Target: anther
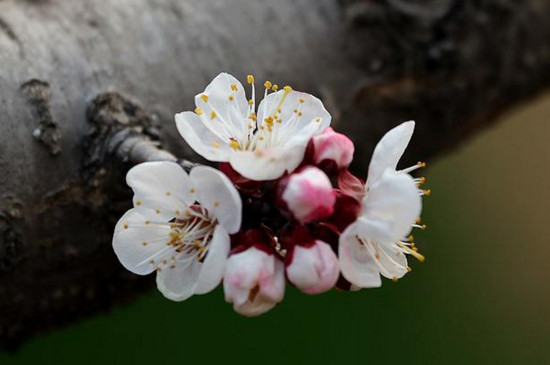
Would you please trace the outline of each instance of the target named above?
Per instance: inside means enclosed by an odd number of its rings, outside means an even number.
[[[209,99],[208,95],[203,94],[199,97],[206,103],[207,103]]]
[[[278,87],[279,89],[278,84],[277,86],[276,84],[272,86],[272,90],[276,92],[277,90],[278,92]]]
[[[210,115],[210,119],[212,120],[216,118],[217,115],[215,111],[211,111]]]
[[[419,167],[424,168],[427,166],[426,162],[419,161],[417,164]]]
[[[254,76],[250,74],[248,75],[247,76],[247,83],[250,84],[254,83]]]
[[[233,101],[234,99],[233,95],[229,95],[228,97],[229,101]]]
[[[423,190],[423,195],[428,196],[432,195],[431,194],[431,189],[425,189],[427,190]]]
[[[287,85],[288,86],[284,86],[284,88],[283,88],[286,93],[290,93],[292,90],[292,88],[291,87]]]
[[[201,115],[203,114],[203,110],[199,107],[195,108],[195,113],[200,116]]]
[[[236,84],[232,84],[230,85],[231,89],[231,90],[235,91],[239,90],[238,89]]]
[[[266,89],[271,89],[272,87],[272,83],[269,81],[265,81],[264,86]]]

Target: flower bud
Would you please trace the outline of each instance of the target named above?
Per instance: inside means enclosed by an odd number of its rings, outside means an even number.
[[[251,317],[260,315],[270,310],[283,299],[285,287],[284,263],[263,247],[252,246],[241,252],[231,255],[228,259],[226,266],[223,284],[225,297],[226,302],[233,303],[234,310],[242,315]]]
[[[336,197],[330,181],[324,172],[315,167],[308,167],[287,177],[282,184],[282,192],[280,197],[286,208],[291,212],[295,219],[302,223],[306,223],[328,217],[333,213],[334,205]]]
[[[289,256],[290,258],[287,263],[286,272],[288,280],[304,293],[309,294],[317,294],[325,292],[333,288],[337,281],[339,276],[339,263],[336,255],[328,244],[319,240],[315,240],[312,245],[305,246],[297,245],[293,246]]]
[[[313,150],[313,162],[327,172],[335,172],[347,168],[350,164],[353,158],[354,148],[354,144],[348,137],[343,134],[335,132],[332,128],[329,127],[322,133],[312,138]]]

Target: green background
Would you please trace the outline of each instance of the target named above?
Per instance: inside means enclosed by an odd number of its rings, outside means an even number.
[[[316,363],[321,364],[363,363],[374,364],[550,364],[550,264],[550,213],[549,179],[550,155],[547,144],[549,134],[550,95],[507,116],[503,122],[482,134],[452,154],[433,162],[427,171],[428,183],[434,194],[425,200],[424,220],[429,226],[428,230],[415,235],[421,250],[428,258],[423,264],[412,262],[413,272],[397,283],[386,281],[382,288],[351,293],[334,292],[310,298],[290,288],[282,304],[266,315],[253,319],[240,317],[224,302],[222,290],[181,303],[171,303],[154,290],[129,304],[116,307],[112,311],[30,340],[15,354],[0,354],[0,364],[111,364],[122,363],[143,364],[224,362],[246,364]]]

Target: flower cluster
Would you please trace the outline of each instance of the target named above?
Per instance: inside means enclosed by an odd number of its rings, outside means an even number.
[[[352,140],[330,128],[331,117],[319,99],[286,86],[280,90],[268,81],[264,83],[264,97],[256,110],[254,79],[250,74],[247,79],[253,93],[247,98],[243,85],[230,74],[221,73],[195,98],[196,110],[175,115],[177,127],[184,140],[199,154],[210,161],[219,162],[219,169],[202,166],[195,167],[188,173],[175,162],[150,162],[137,165],[128,172],[127,183],[134,190],[133,206],[116,225],[113,241],[114,250],[123,266],[136,274],[145,275],[156,271],[158,289],[170,300],[182,301],[193,295],[210,292],[222,282],[226,300],[237,312],[247,316],[256,316],[268,311],[282,301],[287,281],[305,294],[319,294],[336,287],[342,290],[356,290],[381,286],[381,276],[396,280],[408,273],[407,254],[424,261],[410,235],[412,228],[420,228],[421,197],[430,191],[418,188],[426,179],[412,177],[409,173],[425,165],[421,163],[399,171],[397,165],[413,134],[415,122],[406,122],[389,131],[378,144],[372,156],[366,182],[347,171],[355,152]]]

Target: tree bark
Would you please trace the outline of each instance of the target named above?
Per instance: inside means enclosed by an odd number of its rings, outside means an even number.
[[[409,161],[429,158],[453,146],[491,122],[508,107],[534,95],[550,83],[550,21],[550,1],[540,0],[425,0],[274,0],[185,0],[80,0],[0,0],[0,287],[0,345],[11,347],[33,334],[104,309],[152,285],[151,278],[140,278],[125,271],[114,257],[110,242],[115,221],[131,204],[131,193],[123,181],[130,164],[149,159],[200,159],[189,150],[175,130],[173,113],[193,109],[193,98],[219,71],[227,71],[243,79],[247,73],[320,96],[334,117],[333,125],[353,138],[357,148],[354,171],[365,172],[375,142],[391,127],[410,118],[417,120],[417,132],[407,155]],[[162,140],[165,151],[156,148]]]

